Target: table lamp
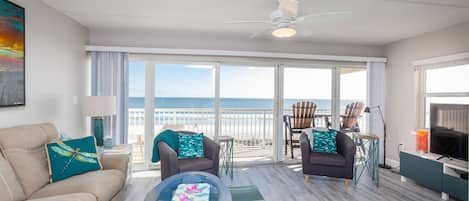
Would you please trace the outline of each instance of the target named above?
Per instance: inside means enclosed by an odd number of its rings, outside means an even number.
[[[386,162],[386,129],[386,124],[384,118],[384,116],[381,109],[379,105],[375,106],[367,106],[364,110],[365,113],[371,113],[373,109],[375,109],[379,111],[381,119],[383,123],[384,138],[383,141],[384,151],[383,149],[384,154],[383,159],[383,164],[380,164],[379,167],[382,168],[387,169],[391,169],[391,166],[387,165]]]
[[[104,142],[104,137],[103,118],[107,116],[111,116],[116,114],[116,96],[85,96],[83,102],[83,106],[82,111],[84,116],[92,117],[94,120],[94,135],[96,139],[97,146],[103,146]]]

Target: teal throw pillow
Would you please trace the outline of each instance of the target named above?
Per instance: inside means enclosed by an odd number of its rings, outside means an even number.
[[[333,130],[326,130],[328,131],[320,130],[313,130],[313,147],[312,151],[315,152],[326,153],[337,154],[336,141],[336,139],[337,131]]]
[[[204,138],[203,133],[196,134],[180,133],[178,135],[179,144],[178,155],[179,160],[180,159],[193,158],[204,158],[203,139]]]
[[[94,136],[90,136],[82,138],[63,141],[59,141],[46,144],[46,151],[48,159],[50,178],[51,183],[63,180],[70,177],[81,174],[91,171],[101,170],[102,169],[97,152],[96,144]]]

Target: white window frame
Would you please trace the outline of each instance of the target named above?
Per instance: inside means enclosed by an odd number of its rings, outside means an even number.
[[[456,65],[452,65],[436,67],[431,67],[425,68],[425,67],[417,69],[417,73],[416,74],[418,82],[418,104],[417,108],[418,114],[418,128],[426,128],[426,119],[427,107],[426,109],[427,98],[438,97],[445,97],[449,98],[462,97],[469,97],[469,92],[426,92],[427,84],[427,71],[434,69],[441,69],[455,67],[463,65],[468,65],[466,64],[458,64]]]

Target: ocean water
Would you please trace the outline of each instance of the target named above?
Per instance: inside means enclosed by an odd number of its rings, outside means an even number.
[[[159,98],[155,98],[154,102],[155,108],[213,108],[214,102],[214,98],[193,98],[165,97],[161,97]],[[271,109],[274,107],[274,103],[273,99],[258,99],[236,98],[221,98],[220,101],[221,108],[230,108],[261,109]],[[284,102],[284,109],[290,109],[293,104],[299,101],[311,101],[317,104],[318,108],[323,109],[331,109],[331,100],[321,99],[313,99],[309,100],[299,99],[285,99]],[[129,97],[128,108],[144,108],[144,97]],[[344,108],[348,104],[357,101],[365,101],[363,100],[341,100],[341,107]]]

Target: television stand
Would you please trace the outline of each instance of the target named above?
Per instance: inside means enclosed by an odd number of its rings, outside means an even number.
[[[443,157],[441,155],[430,153],[420,153],[413,151],[400,151],[400,167],[401,181],[405,182],[408,178],[423,186],[441,192],[443,200],[448,200],[450,196],[463,200],[468,200],[467,191],[468,181],[462,175],[469,173],[467,162],[460,160],[451,158]],[[427,175],[433,175],[430,177]]]

